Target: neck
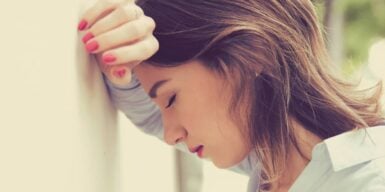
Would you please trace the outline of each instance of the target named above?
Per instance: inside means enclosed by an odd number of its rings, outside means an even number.
[[[292,123],[294,132],[295,132],[298,145],[299,152],[292,142],[289,148],[287,161],[286,168],[283,172],[282,176],[279,179],[273,186],[274,191],[288,191],[293,184],[305,168],[311,159],[312,151],[315,145],[322,141],[319,137],[312,133],[308,131],[301,125],[296,121],[293,120]]]

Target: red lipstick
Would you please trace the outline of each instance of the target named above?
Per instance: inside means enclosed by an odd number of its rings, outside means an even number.
[[[203,156],[203,147],[205,146],[202,145],[200,145],[192,149],[191,148],[189,149],[191,153],[197,153],[197,154],[201,159]]]
[[[201,146],[197,149],[197,153],[200,158],[204,157],[203,156],[203,145]]]

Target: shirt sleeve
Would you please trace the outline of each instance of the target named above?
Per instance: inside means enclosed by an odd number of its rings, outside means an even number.
[[[113,84],[103,73],[103,77],[106,84],[113,104],[118,110],[122,111],[129,120],[139,129],[145,133],[151,135],[155,136],[160,140],[164,141],[163,134],[163,130],[164,132],[160,109],[158,107],[151,99],[140,85],[140,83],[133,72],[131,82],[126,85],[119,85]],[[252,163],[252,158],[249,154],[240,164],[230,168],[229,169],[238,173],[249,175],[253,168]],[[189,152],[187,146],[182,143],[179,143],[174,147],[185,152]]]
[[[132,79],[130,83],[126,85],[119,85],[113,84],[104,74],[103,77],[108,89],[111,101],[116,108],[124,113],[125,116],[138,128],[142,131],[148,134],[158,136],[163,132],[163,128],[161,115],[160,111],[156,105],[149,97],[142,87],[134,74],[132,74]]]

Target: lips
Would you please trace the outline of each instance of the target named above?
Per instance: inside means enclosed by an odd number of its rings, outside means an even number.
[[[189,151],[192,153],[197,153],[199,157],[202,157],[203,153],[203,150],[204,146],[202,145],[200,145],[196,147],[191,149],[190,147]]]
[[[203,157],[203,146],[202,146],[198,148],[197,151],[198,156],[201,158]]]

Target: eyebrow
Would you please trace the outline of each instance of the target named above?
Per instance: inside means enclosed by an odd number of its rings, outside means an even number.
[[[153,84],[154,85],[150,88],[149,95],[152,98],[156,98],[157,96],[157,90],[163,85],[167,82],[171,80],[172,79],[166,79],[164,80],[160,80]]]

